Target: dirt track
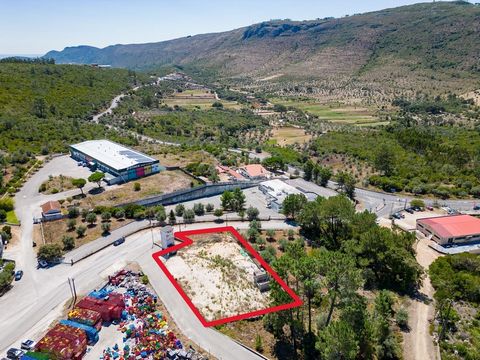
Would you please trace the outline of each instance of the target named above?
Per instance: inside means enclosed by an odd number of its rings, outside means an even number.
[[[417,297],[411,299],[409,306],[409,319],[410,331],[405,334],[404,339],[404,356],[405,360],[440,360],[438,348],[434,343],[432,337],[429,332],[429,325],[434,316],[434,309],[433,298],[434,290],[431,284],[428,276],[426,276],[421,286]],[[428,246],[427,240],[421,239],[417,244],[416,249],[417,253],[416,257],[419,264],[427,271],[430,264],[440,255]]]

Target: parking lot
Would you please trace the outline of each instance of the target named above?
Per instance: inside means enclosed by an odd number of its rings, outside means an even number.
[[[435,209],[432,211],[428,210],[420,211],[416,211],[411,214],[405,211],[398,212],[402,215],[402,219],[394,219],[394,223],[402,229],[406,231],[412,231],[416,229],[416,221],[417,219],[443,216],[447,215],[445,211],[440,209]]]

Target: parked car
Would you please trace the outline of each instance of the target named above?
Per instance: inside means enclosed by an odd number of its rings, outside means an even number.
[[[19,270],[15,272],[14,277],[15,281],[17,281],[21,280],[21,279],[23,276],[23,271],[21,270]]]
[[[411,208],[406,208],[405,211],[411,214],[415,213],[413,212],[415,211]]]
[[[475,205],[473,208],[473,210],[480,210],[480,205]]]
[[[23,341],[22,341],[21,345],[21,349],[25,350],[30,351],[34,349],[36,345],[36,342],[32,340],[28,339]]]
[[[114,247],[115,246],[118,246],[125,242],[125,237],[122,237],[118,239],[113,242]]]
[[[426,209],[430,211],[433,211],[435,209],[431,206],[426,206]]]
[[[9,359],[16,360],[21,358],[25,353],[25,352],[19,349],[15,348],[10,348],[7,352],[7,358]]]

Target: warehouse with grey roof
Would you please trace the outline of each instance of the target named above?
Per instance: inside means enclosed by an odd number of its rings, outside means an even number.
[[[160,172],[161,168],[159,161],[142,153],[111,141],[107,140],[89,140],[78,144],[70,145],[70,153],[72,158],[85,164],[93,170],[103,171],[106,174],[105,181],[110,184],[122,183]]]

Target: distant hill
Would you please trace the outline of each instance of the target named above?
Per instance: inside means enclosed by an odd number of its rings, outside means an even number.
[[[305,87],[300,92],[319,92],[325,95],[341,91],[345,95],[362,97],[371,93],[379,97],[389,98],[400,93],[413,94],[418,90],[441,93],[451,91],[462,93],[479,87],[480,71],[480,37],[478,31],[480,27],[480,6],[459,1],[417,4],[335,19],[320,19],[309,21],[270,21],[226,32],[199,35],[155,43],[109,46],[103,49],[87,46],[69,47],[61,51],[50,51],[44,56],[53,58],[59,63],[96,63],[142,70],[150,70],[169,65],[180,67],[188,72],[239,83],[267,87],[273,83],[275,92],[292,91],[289,81],[293,80]]]

